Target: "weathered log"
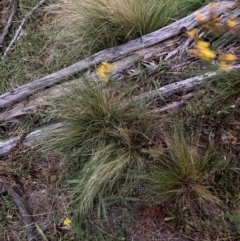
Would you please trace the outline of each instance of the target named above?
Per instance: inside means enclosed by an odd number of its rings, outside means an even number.
[[[193,77],[165,86],[153,91],[145,93],[135,97],[134,100],[141,102],[143,101],[148,102],[155,100],[164,98],[164,99],[168,98],[177,93],[182,92],[190,92],[193,88],[202,84],[204,80],[217,75],[222,71],[216,71],[214,72],[209,72],[203,75]],[[58,123],[42,128],[30,133],[26,137],[22,142],[22,145],[28,147],[40,142],[44,141],[45,135],[52,131],[62,127],[67,123]],[[21,137],[15,137],[11,139],[0,143],[0,156],[3,156],[10,152],[18,143]],[[229,67],[229,71],[239,69],[240,65]]]
[[[193,97],[193,93],[189,93],[186,95],[182,96],[180,101],[175,101],[168,104],[164,106],[159,108],[155,108],[147,113],[154,115],[156,115],[154,114],[158,115],[164,112],[166,112],[173,109],[176,109],[181,106],[184,105],[185,101],[191,99]]]
[[[38,240],[37,235],[35,228],[34,223],[31,216],[30,212],[27,205],[25,201],[17,189],[17,188],[12,187],[8,187],[8,192],[10,196],[11,196],[21,215],[26,228],[27,236],[27,240],[30,241],[36,241]]]
[[[104,50],[97,53],[68,67],[49,75],[17,88],[0,96],[0,109],[5,108],[20,100],[29,96],[38,91],[42,90],[47,87],[52,86],[80,71],[100,63],[104,61],[114,61],[135,51],[149,47],[179,34],[180,34],[183,28],[188,30],[193,28],[200,24],[196,20],[196,15],[200,13],[204,15],[207,22],[211,17],[211,3],[201,9],[196,11],[190,15],[167,26],[161,29],[129,42],[120,46],[115,47]],[[234,8],[236,4],[235,1],[223,1],[218,3],[218,8],[216,9],[215,14],[218,15],[227,11],[227,9]]]
[[[36,130],[27,135],[26,136],[22,142],[21,144],[26,147],[29,147],[35,145],[33,144],[38,144],[42,142],[40,141],[43,141],[45,137],[48,133],[57,129],[64,126],[64,123],[56,123],[58,124],[53,124],[49,126]],[[15,147],[16,147],[19,142],[19,141],[21,138],[21,136],[18,136],[6,141],[0,142],[0,157],[5,155],[9,153]]]
[[[142,101],[149,102],[152,100],[160,99],[164,99],[168,98],[173,95],[180,92],[185,93],[189,92],[190,91],[195,87],[202,85],[203,81],[204,80],[217,75],[221,73],[223,71],[219,70],[217,71],[205,73],[204,75],[197,76],[171,84],[149,92],[142,94],[133,98],[136,101]],[[228,71],[238,69],[240,68],[240,65],[236,65],[228,68]]]
[[[97,75],[95,71],[91,72],[89,72],[79,79],[75,79],[52,87],[30,96],[28,100],[24,100],[15,104],[9,108],[3,109],[0,113],[0,122],[7,121],[13,118],[32,113],[38,106],[48,105],[50,101],[54,99],[63,95],[67,91],[73,87],[73,86],[77,86],[81,85],[83,79],[88,81],[98,79]],[[121,80],[122,77],[121,72],[132,67],[134,71],[135,70],[133,66],[135,62],[142,61],[140,60],[146,61],[144,60],[151,59],[154,55],[154,58],[159,58],[167,54],[167,48],[173,48],[174,45],[177,44],[178,40],[170,39],[152,47],[147,48],[136,52],[132,55],[121,59],[114,62],[114,64],[118,67],[116,71],[113,72],[112,77],[117,80]]]

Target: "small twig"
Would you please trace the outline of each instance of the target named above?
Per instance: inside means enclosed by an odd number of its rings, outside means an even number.
[[[18,208],[18,209],[21,214],[23,221],[25,225],[26,230],[28,239],[28,241],[32,241],[36,240],[36,235],[34,223],[31,217],[30,211],[29,210],[25,201],[21,196],[17,189],[13,187],[11,188],[12,187],[8,188],[8,192],[12,198],[15,204]]]
[[[5,37],[8,33],[13,20],[13,18],[16,12],[17,8],[17,2],[16,0],[12,0],[13,5],[12,7],[12,11],[7,22],[6,26],[4,28],[2,33],[0,37],[0,47],[3,44]]]
[[[59,123],[50,125],[44,128],[39,129],[34,131],[30,133],[26,136],[24,135],[15,137],[9,140],[1,142],[0,140],[0,158],[9,153],[15,146],[16,148],[20,141],[22,145],[22,146],[27,147],[33,146],[33,145],[41,143],[46,138],[48,133],[62,127],[66,125],[66,123],[61,122]]]
[[[16,32],[15,33],[15,34],[9,45],[5,51],[2,57],[1,58],[2,62],[4,60],[6,56],[10,49],[17,39],[18,38],[25,23],[36,9],[40,6],[45,2],[45,0],[41,0],[40,2],[27,13],[21,22]]]
[[[6,178],[1,178],[0,176],[0,194],[5,192],[9,194],[17,207],[22,217],[23,221],[25,225],[27,236],[27,240],[30,241],[36,241],[36,232],[33,220],[32,219],[29,209],[26,202],[22,196],[21,193],[22,193],[18,186],[12,185],[10,181],[9,183],[9,180],[3,180]]]
[[[150,114],[162,114],[160,113],[165,112],[171,110],[176,109],[185,104],[185,101],[191,99],[193,97],[193,93],[189,93],[189,94],[182,96],[181,101],[175,101],[168,104],[162,107],[153,109],[148,112]]]

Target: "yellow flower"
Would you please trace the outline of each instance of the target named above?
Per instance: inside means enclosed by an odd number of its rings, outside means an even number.
[[[106,62],[102,62],[100,66],[97,69],[97,71],[102,81],[106,82],[108,79],[108,74],[109,74],[116,69],[116,65],[114,64],[110,64]]]
[[[199,57],[205,60],[210,60],[215,58],[215,52],[207,48],[206,49],[202,49],[199,54]]]
[[[195,55],[204,60],[210,60],[214,58],[215,58],[215,52],[210,49],[209,48],[210,43],[205,41],[200,40],[200,41],[197,42],[194,49],[190,50],[191,53]]]
[[[198,13],[196,16],[196,20],[199,22],[204,22],[205,20],[205,15],[201,13]]]
[[[236,60],[236,56],[232,54],[222,54],[219,58],[219,60],[226,61],[235,61]]]
[[[200,49],[207,48],[210,46],[210,43],[205,41],[200,40],[196,43],[196,47]]]
[[[194,38],[196,36],[198,29],[197,28],[193,28],[192,30],[186,32],[187,36],[192,37],[190,38]]]
[[[227,22],[227,26],[230,30],[231,29],[237,25],[239,23],[233,18],[235,17],[230,17],[230,18]]]
[[[236,56],[232,54],[222,54],[219,58],[219,68],[223,70],[226,70],[229,66],[230,65],[236,60]]]
[[[71,220],[70,219],[66,217],[63,222],[63,225],[66,226],[70,226],[71,222]]]
[[[211,6],[210,7],[212,11],[216,11],[217,10],[219,6],[218,7],[218,3],[211,3]]]
[[[223,70],[227,70],[227,69],[229,65],[228,66],[227,62],[224,61],[220,61],[219,66],[219,68]]]

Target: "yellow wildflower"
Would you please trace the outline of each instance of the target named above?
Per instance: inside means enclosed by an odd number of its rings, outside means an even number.
[[[229,65],[228,66],[227,62],[224,61],[220,61],[219,66],[219,68],[223,70],[227,70],[227,69]]]
[[[205,15],[201,13],[198,13],[196,16],[196,20],[199,22],[204,22],[205,20]]]
[[[207,48],[206,49],[202,49],[199,54],[200,57],[205,60],[210,60],[215,58],[215,52]]]
[[[200,49],[207,48],[210,46],[210,43],[205,41],[200,40],[196,43],[196,47]]]
[[[235,61],[236,60],[236,56],[232,54],[222,54],[219,58],[219,60],[226,61]]]
[[[63,225],[66,226],[70,226],[71,222],[71,220],[70,219],[66,217],[63,222]]]
[[[218,3],[211,3],[210,7],[212,11],[216,11],[217,10],[219,6]]]
[[[209,48],[210,43],[205,41],[200,40],[200,41],[197,42],[194,49],[190,50],[191,53],[195,55],[204,60],[210,60],[214,58],[215,58],[215,52],[210,49]]]
[[[227,22],[227,26],[230,30],[231,29],[237,25],[239,23],[234,19],[235,18],[231,16],[229,20]]]
[[[223,70],[226,70],[230,64],[231,65],[236,59],[236,56],[232,54],[222,54],[219,58],[219,68]]]
[[[97,71],[102,81],[106,82],[108,79],[108,74],[109,74],[114,70],[116,69],[116,65],[114,64],[110,64],[106,62],[102,62],[100,66],[97,69]]]
[[[197,28],[193,28],[193,29],[186,32],[187,36],[192,37],[190,38],[194,38],[196,36],[198,29]]]

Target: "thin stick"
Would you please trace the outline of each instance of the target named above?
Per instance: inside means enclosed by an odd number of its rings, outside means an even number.
[[[35,241],[37,240],[36,233],[37,235],[34,225],[34,223],[27,204],[25,200],[22,196],[22,190],[16,185],[11,183],[13,181],[0,176],[0,194],[7,193],[10,195],[18,209],[22,217],[22,219],[25,225],[27,236],[27,240],[30,241]]]
[[[40,6],[45,2],[45,0],[41,0],[40,2],[27,13],[21,22],[20,25],[15,33],[15,34],[9,45],[5,51],[2,57],[1,58],[2,62],[4,60],[6,56],[10,49],[17,39],[18,38],[25,23],[36,9]]]
[[[36,241],[36,232],[33,220],[32,219],[29,209],[25,201],[16,188],[12,187],[13,188],[9,187],[8,190],[8,192],[12,198],[20,213],[24,222],[27,234],[27,240],[30,241]]]
[[[9,29],[12,23],[14,15],[15,15],[17,8],[17,2],[16,0],[12,0],[13,4],[12,9],[12,11],[7,22],[6,26],[4,28],[2,33],[0,37],[0,47],[3,43],[5,38],[9,31]]]
[[[156,108],[146,113],[153,114],[161,114],[163,112],[170,111],[168,110],[176,109],[185,104],[185,101],[191,99],[193,97],[193,93],[189,93],[189,94],[182,96],[181,101],[175,101],[168,104],[162,107],[158,108]]]

